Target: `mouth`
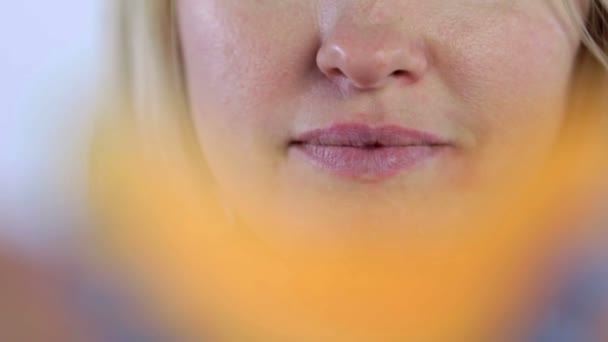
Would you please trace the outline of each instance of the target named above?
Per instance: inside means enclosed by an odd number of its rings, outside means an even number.
[[[436,156],[438,152],[453,146],[448,140],[429,133],[394,125],[373,127],[363,124],[338,124],[326,128],[309,131],[298,136],[289,142],[289,149],[313,165],[342,177],[361,180],[377,180],[388,178],[422,163]]]

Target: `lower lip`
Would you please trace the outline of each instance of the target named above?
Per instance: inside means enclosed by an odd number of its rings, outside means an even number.
[[[314,165],[343,177],[364,180],[377,180],[387,178],[409,169],[434,156],[442,146],[426,145],[398,146],[392,146],[372,148],[364,148],[349,146],[336,146],[305,144],[291,146],[292,148]]]

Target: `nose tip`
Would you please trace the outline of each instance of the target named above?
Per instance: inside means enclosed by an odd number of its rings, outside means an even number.
[[[360,39],[340,40],[331,38],[321,46],[317,54],[316,62],[318,67],[325,76],[331,80],[346,79],[354,87],[361,90],[377,89],[384,87],[393,81],[398,80],[407,84],[415,82],[423,76],[429,65],[427,55],[424,48],[417,44],[406,40],[391,42],[380,39],[371,43]]]

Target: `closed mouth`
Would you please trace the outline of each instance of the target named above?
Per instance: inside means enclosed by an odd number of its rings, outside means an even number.
[[[289,142],[290,149],[296,151],[313,164],[340,176],[357,179],[372,180],[387,178],[414,166],[431,157],[444,148],[453,146],[448,140],[429,133],[393,125],[374,127],[362,124],[342,124],[331,126],[327,128],[308,131]]]
[[[361,124],[343,124],[324,129],[313,130],[300,135],[289,143],[292,145],[300,145],[337,146],[370,149],[389,147],[420,146],[420,145],[431,146],[442,146],[450,144],[446,140],[431,134],[398,126],[383,126],[374,128]]]

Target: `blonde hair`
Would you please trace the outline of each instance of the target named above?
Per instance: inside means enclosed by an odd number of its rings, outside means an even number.
[[[580,11],[577,9],[573,0],[563,0],[575,24],[580,28],[581,34],[581,39],[588,52],[592,54],[603,66],[608,71],[608,0],[592,0],[590,4],[589,13],[587,17],[580,15]]]
[[[146,144],[166,149],[171,142],[182,146],[177,148],[170,148],[171,158],[175,158],[175,152],[190,150],[197,145],[193,125],[190,118],[188,107],[188,92],[186,87],[178,32],[176,22],[176,0],[116,0],[120,19],[118,37],[120,56],[118,72],[118,94],[113,97],[120,98],[121,107],[131,110],[137,126],[146,130]],[[582,15],[576,0],[562,0],[574,23],[579,28],[582,45],[576,67],[577,73],[573,81],[573,89],[579,91],[572,96],[572,106],[578,108],[575,112],[580,112],[583,106],[586,112],[605,112],[608,104],[605,94],[608,89],[608,0],[591,0],[587,15]]]

